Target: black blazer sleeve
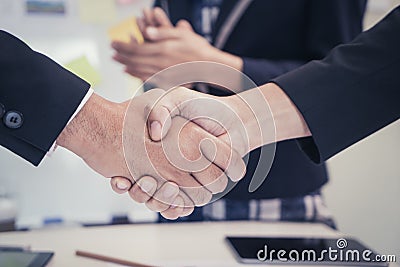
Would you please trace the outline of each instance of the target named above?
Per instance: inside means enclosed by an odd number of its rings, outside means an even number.
[[[33,164],[38,165],[67,123],[79,105],[89,89],[90,85],[65,69],[47,57],[31,49],[24,43],[14,36],[4,31],[0,31],[0,77],[1,81],[0,88],[0,102],[4,107],[5,112],[10,111],[18,111],[23,117],[23,125],[17,129],[11,129],[6,126],[3,119],[0,123],[0,144]]]
[[[400,5],[373,28],[359,35],[355,40],[348,44],[336,47],[326,58],[320,61],[313,61],[298,69],[272,80],[279,85],[293,101],[303,115],[312,133],[312,138],[306,138],[299,141],[302,148],[315,162],[323,161],[374,132],[399,119],[400,113]]]

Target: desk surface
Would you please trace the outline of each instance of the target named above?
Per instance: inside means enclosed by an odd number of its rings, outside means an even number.
[[[164,265],[170,262],[174,266],[242,266],[237,264],[231,252],[224,241],[225,235],[259,236],[263,235],[276,236],[319,237],[328,237],[337,238],[340,234],[325,226],[318,224],[245,222],[217,223],[202,223],[152,224],[111,226],[87,228],[71,228],[36,230],[25,232],[4,233],[0,234],[0,245],[27,245],[36,250],[50,250],[56,253],[48,267],[78,266],[93,267],[118,266],[107,263],[75,256],[75,252],[77,249],[142,263]]]

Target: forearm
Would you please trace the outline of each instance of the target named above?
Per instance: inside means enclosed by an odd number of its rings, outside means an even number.
[[[86,158],[99,150],[99,146],[112,145],[120,145],[116,142],[121,142],[122,139],[123,115],[125,111],[122,106],[109,101],[93,93],[90,98],[78,113],[63,130],[57,139],[57,145],[64,147],[82,158]],[[101,140],[102,144],[99,144],[99,140]],[[107,123],[104,122],[114,122],[105,124]]]
[[[305,137],[311,135],[310,131],[302,115],[292,101],[279,86],[273,83],[270,83],[263,86],[259,87],[259,89],[265,98],[268,103],[272,113],[276,131],[275,141],[281,141],[296,138]]]
[[[260,87],[252,89],[234,96],[228,98],[235,110],[239,115],[246,130],[249,143],[249,150],[248,152],[258,147],[272,143],[295,138],[305,137],[311,135],[310,131],[302,115],[288,96],[284,93],[280,87],[273,83],[269,83]]]

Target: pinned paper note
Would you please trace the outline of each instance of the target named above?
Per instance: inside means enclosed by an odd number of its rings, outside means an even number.
[[[65,14],[65,4],[64,0],[26,0],[26,10],[28,14]]]
[[[116,11],[115,4],[113,0],[79,0],[78,4],[80,17],[83,22],[98,23],[111,22],[116,16]]]
[[[144,39],[142,34],[137,24],[136,18],[132,17],[121,22],[117,25],[113,27],[109,30],[109,34],[110,38],[114,41],[118,41],[122,42],[129,43],[131,39],[131,36],[135,38],[139,44],[143,43]]]
[[[75,59],[71,61],[64,65],[64,67],[76,75],[80,77],[85,80],[93,86],[99,84],[101,79],[100,75],[96,69],[91,65],[86,56],[82,56],[80,57]]]

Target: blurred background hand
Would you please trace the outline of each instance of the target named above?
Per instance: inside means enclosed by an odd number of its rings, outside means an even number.
[[[144,43],[140,44],[133,38],[130,43],[118,42],[116,41],[112,42],[112,47],[115,51],[113,59],[125,66],[125,72],[144,81],[160,71],[177,64],[195,61],[210,61],[225,64],[241,71],[243,62],[241,58],[222,51],[212,46],[208,40],[195,32],[189,22],[185,20],[180,20],[174,27],[163,10],[159,8],[145,9],[143,18],[138,20],[139,27],[145,39]]]

